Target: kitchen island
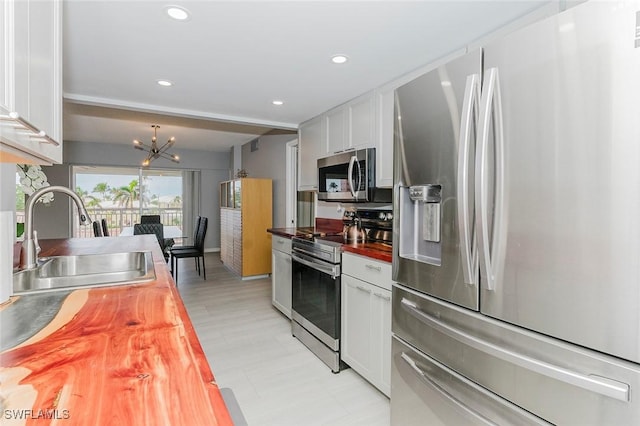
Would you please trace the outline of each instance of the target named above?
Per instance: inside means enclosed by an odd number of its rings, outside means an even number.
[[[138,236],[53,240],[41,240],[42,256],[112,253],[147,250],[152,251],[156,276],[155,280],[143,283],[112,287],[100,287],[68,291],[53,319],[25,340],[0,352],[0,417],[11,424],[72,424],[111,425],[229,425],[233,423],[187,313],[156,240],[151,234]],[[32,296],[15,296],[0,309],[6,310],[18,307],[18,299]],[[40,311],[23,313],[37,319]],[[2,329],[13,325],[1,324]]]

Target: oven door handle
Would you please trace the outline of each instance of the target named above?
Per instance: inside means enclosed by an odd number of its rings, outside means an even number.
[[[321,263],[308,260],[292,252],[291,255],[292,261],[298,262],[311,268],[327,274],[335,278],[340,275],[339,266],[337,265],[326,265]]]

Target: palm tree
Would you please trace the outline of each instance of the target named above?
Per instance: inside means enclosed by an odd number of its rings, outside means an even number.
[[[103,182],[96,184],[92,192],[95,193],[99,194],[101,199],[104,200],[108,200],[112,199],[110,194],[111,188],[109,184],[104,182]]]
[[[94,196],[90,194],[85,190],[78,186],[76,186],[75,191],[77,195],[81,198],[83,202],[86,207],[94,207],[101,208],[100,201],[99,199],[98,199]]]
[[[123,206],[127,208],[133,208],[135,202],[140,200],[140,192],[139,183],[137,179],[133,179],[128,185],[116,188],[112,188],[111,191],[113,195],[113,199],[119,206]]]

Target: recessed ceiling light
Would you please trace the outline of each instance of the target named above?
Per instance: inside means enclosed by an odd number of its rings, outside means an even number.
[[[332,56],[331,60],[333,61],[331,62],[338,64],[342,64],[348,61],[348,57],[345,55],[341,54],[337,54],[337,55]]]
[[[284,102],[280,100],[273,100],[272,103],[274,105],[279,106],[284,104]]]
[[[185,9],[179,6],[167,6],[165,9],[168,16],[176,20],[183,21],[188,20],[189,16],[190,16],[189,12]]]
[[[167,87],[172,86],[173,84],[172,82],[168,80],[160,79],[161,80],[157,80],[157,84],[162,86]]]

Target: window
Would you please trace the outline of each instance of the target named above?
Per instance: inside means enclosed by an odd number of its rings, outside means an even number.
[[[73,166],[73,184],[75,192],[82,198],[89,213],[94,221],[106,219],[110,236],[118,236],[123,228],[140,222],[140,216],[146,214],[159,214],[164,225],[175,225],[182,229],[183,222],[182,187],[182,171],[170,170],[147,170],[131,168]],[[88,237],[94,235],[91,227],[79,226],[76,217],[73,232],[74,237]]]

